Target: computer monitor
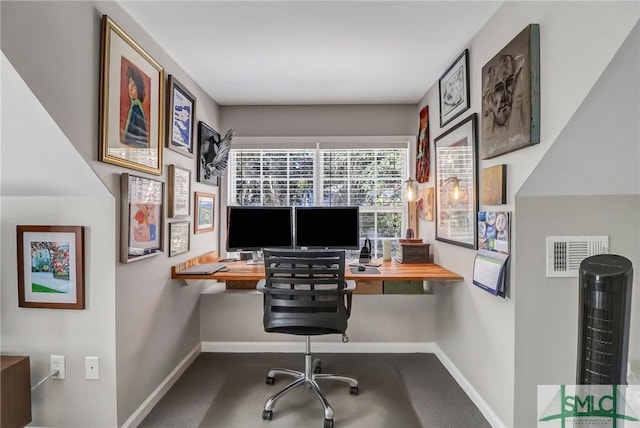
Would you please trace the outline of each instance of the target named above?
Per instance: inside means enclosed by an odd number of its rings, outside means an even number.
[[[295,207],[295,227],[296,247],[305,248],[348,249],[359,249],[359,210],[358,206],[336,207]]]
[[[228,206],[227,211],[227,235],[226,250],[231,251],[253,251],[255,260],[257,251],[267,248],[293,248],[292,213],[292,207],[233,206]]]

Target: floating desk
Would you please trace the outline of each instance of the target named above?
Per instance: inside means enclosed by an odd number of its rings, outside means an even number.
[[[463,277],[434,263],[418,263],[402,264],[393,260],[391,261],[383,261],[381,266],[377,268],[380,273],[352,273],[348,266],[345,271],[346,279],[357,281],[358,285],[362,284],[361,291],[364,291],[365,283],[369,286],[375,282],[379,282],[382,288],[382,281],[422,281],[455,282],[463,281]],[[215,262],[219,260],[215,251],[172,267],[172,278],[188,281],[204,280],[257,282],[265,277],[264,265],[249,265],[244,261],[236,261],[227,263],[228,271],[220,271],[209,275],[197,274],[182,274],[176,273],[194,264]]]

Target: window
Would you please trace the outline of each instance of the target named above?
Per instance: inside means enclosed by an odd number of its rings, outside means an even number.
[[[372,242],[374,257],[380,257],[382,252],[382,241],[386,239],[398,240],[402,235],[406,206],[401,199],[401,185],[408,175],[408,145],[406,141],[401,144],[392,143],[385,147],[383,143],[361,147],[346,148],[347,144],[335,147],[320,143],[308,148],[236,148],[231,150],[230,156],[228,205],[299,206],[345,206],[356,205],[360,207],[360,235],[362,243],[367,236]]]

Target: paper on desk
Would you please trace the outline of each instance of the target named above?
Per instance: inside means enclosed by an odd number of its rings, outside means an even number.
[[[473,283],[496,295],[504,296],[506,285],[506,269],[508,258],[508,254],[480,249],[476,255],[474,264],[473,279]]]

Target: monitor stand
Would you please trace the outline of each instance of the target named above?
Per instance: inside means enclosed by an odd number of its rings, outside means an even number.
[[[252,259],[247,260],[247,265],[256,265],[263,264],[264,262],[262,255],[262,251],[252,251]]]

